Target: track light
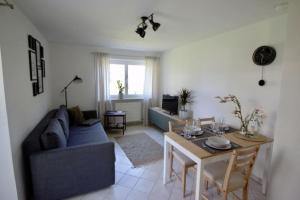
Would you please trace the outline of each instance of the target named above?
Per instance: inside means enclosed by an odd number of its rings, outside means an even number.
[[[160,23],[154,22],[153,19],[153,14],[151,14],[149,18],[149,21],[152,25],[153,30],[155,31],[160,27]]]
[[[141,17],[142,22],[138,25],[138,26],[135,32],[140,35],[140,37],[144,38],[146,33],[145,30],[147,29],[147,25],[146,21],[148,20],[152,26],[152,28],[155,32],[160,26],[160,23],[154,22],[153,19],[153,14],[152,14],[148,17],[145,16]]]
[[[14,9],[14,5],[10,3],[6,0],[4,0],[4,3],[0,2],[0,6],[6,6],[10,8],[10,9]]]

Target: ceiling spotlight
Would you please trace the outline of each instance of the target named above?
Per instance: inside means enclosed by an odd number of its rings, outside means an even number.
[[[147,28],[147,24],[144,22],[142,22],[138,27],[136,30],[137,35],[138,33],[143,39],[145,36],[146,32],[145,31]]]
[[[154,22],[153,19],[153,14],[151,14],[149,18],[149,21],[152,25],[153,30],[155,31],[160,27],[160,23]]]
[[[141,17],[142,22],[138,25],[138,26],[135,32],[141,36],[143,38],[144,38],[146,33],[145,30],[147,29],[147,25],[146,21],[148,20],[152,26],[152,28],[155,32],[160,26],[160,23],[154,22],[153,19],[153,14],[152,14],[148,17],[145,16]]]

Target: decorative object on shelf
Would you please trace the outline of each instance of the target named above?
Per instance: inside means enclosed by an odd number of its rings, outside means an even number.
[[[181,90],[179,94],[180,103],[181,107],[179,111],[179,118],[182,119],[187,119],[191,117],[192,113],[192,111],[186,109],[186,105],[189,103],[192,103],[192,95],[191,97],[192,92],[189,90],[185,88],[181,89]]]
[[[14,9],[14,5],[10,3],[6,0],[2,0],[5,2],[0,2],[0,6],[5,6],[11,8],[9,9]]]
[[[125,88],[120,80],[117,80],[117,85],[118,91],[119,99],[123,99],[123,93]]]
[[[138,26],[135,32],[139,35],[140,35],[140,37],[144,38],[146,34],[145,30],[146,30],[148,26],[146,22],[148,20],[152,26],[152,28],[155,32],[160,26],[160,23],[154,22],[153,19],[153,12],[149,17],[146,16],[142,16],[141,19],[142,21]]]
[[[28,49],[29,59],[30,79],[34,83],[32,84],[33,88],[33,96],[35,96],[44,92],[44,84],[43,79],[45,76],[45,62],[43,58],[44,58],[44,49],[40,42],[36,39],[30,35],[28,35],[28,43],[29,51]]]
[[[255,124],[255,126],[260,127],[263,123],[263,118],[265,118],[265,115],[263,111],[258,109],[254,109],[251,114],[246,115],[246,117],[243,117],[243,115],[240,102],[238,98],[236,96],[232,95],[230,95],[223,97],[217,96],[216,98],[220,100],[220,104],[221,103],[233,102],[235,105],[235,109],[233,113],[241,122],[240,132],[241,134],[246,136],[249,137],[253,136],[255,133],[254,131],[249,131],[248,128],[250,122],[254,124],[253,125]]]
[[[264,86],[266,82],[264,79],[264,66],[271,64],[275,59],[276,57],[276,51],[273,47],[267,46],[262,46],[258,48],[254,51],[252,58],[254,63],[259,66],[263,66],[261,68],[261,80],[258,81],[259,86]]]
[[[82,78],[81,78],[76,75],[62,90],[61,91],[62,94],[64,91],[65,95],[65,105],[67,108],[67,89],[73,82],[76,83],[82,83]]]

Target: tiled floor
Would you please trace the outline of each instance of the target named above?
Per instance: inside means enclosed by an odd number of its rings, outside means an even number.
[[[162,179],[163,160],[162,160],[142,166],[138,168],[134,168],[119,145],[115,142],[116,164],[116,184],[110,187],[84,195],[71,198],[69,200],[147,200],[182,200],[182,191],[181,182],[176,177],[172,177],[171,181],[167,184],[163,186]],[[137,134],[142,132],[146,133],[160,144],[163,145],[163,133],[153,127],[133,126],[127,128],[126,134]],[[265,198],[260,191],[261,191],[261,186],[252,180],[250,184],[249,197],[250,200],[264,200]],[[194,187],[194,174],[193,170],[190,170],[187,179],[187,196],[183,200],[190,200],[194,199],[193,189]],[[206,194],[213,200],[220,199],[214,188],[210,188]],[[178,170],[178,166],[174,163],[175,170]]]

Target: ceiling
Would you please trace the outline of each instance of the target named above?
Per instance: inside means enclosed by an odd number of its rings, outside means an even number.
[[[54,42],[87,45],[94,45],[112,48],[127,49],[146,51],[163,51],[193,41],[230,30],[268,18],[273,16],[282,14],[283,11],[277,11],[273,8],[282,0],[25,0],[14,0],[21,9],[34,23],[50,42]],[[162,24],[158,31],[154,32],[151,27],[148,27],[145,38],[140,38],[135,32],[136,27],[140,22],[140,16],[149,15],[155,13],[154,20]]]

